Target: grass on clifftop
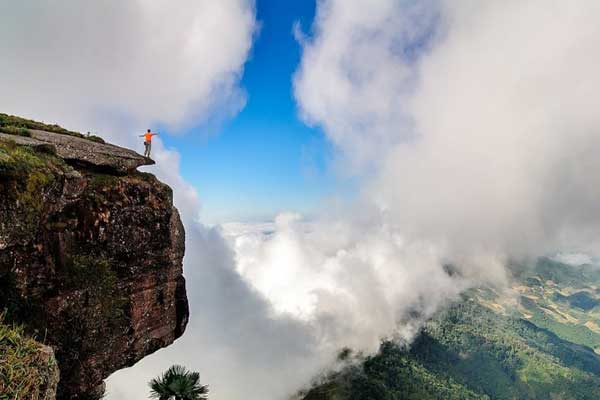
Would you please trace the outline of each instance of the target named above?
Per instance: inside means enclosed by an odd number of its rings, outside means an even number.
[[[61,134],[87,139],[99,143],[106,143],[103,139],[98,136],[93,135],[87,136],[77,132],[68,130],[56,124],[48,124],[11,115],[0,113],[0,132],[10,134],[30,137],[31,134],[28,129],[39,130]]]
[[[24,146],[19,146],[11,141],[4,141],[0,140],[0,172],[6,172],[10,171],[15,172],[28,172],[34,169],[46,167],[46,164],[44,159],[46,155],[43,155],[28,147]]]
[[[47,353],[43,352],[41,344],[23,334],[23,328],[4,324],[4,315],[0,313],[0,400],[27,399],[44,399],[44,390],[55,377],[52,376],[55,369],[55,359]]]

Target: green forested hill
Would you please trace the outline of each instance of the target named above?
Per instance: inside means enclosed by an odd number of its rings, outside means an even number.
[[[445,310],[428,323],[410,348],[404,348],[392,342],[383,342],[378,354],[364,358],[352,356],[345,352],[346,366],[337,372],[333,372],[303,397],[308,400],[484,399],[544,399],[561,400],[600,399],[600,357],[593,351],[600,348],[600,289],[600,272],[593,267],[570,267],[544,258],[533,268],[525,269],[517,275],[513,288],[502,293],[482,288],[473,290],[465,294],[462,301]]]

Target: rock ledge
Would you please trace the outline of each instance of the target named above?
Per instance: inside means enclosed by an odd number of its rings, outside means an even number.
[[[0,133],[0,139],[5,139],[13,141],[18,144],[46,150],[54,153],[69,163],[87,166],[93,169],[121,174],[130,173],[140,166],[155,164],[153,160],[145,157],[132,150],[110,144],[99,143],[83,138],[62,134],[38,130],[28,130],[32,137]]]

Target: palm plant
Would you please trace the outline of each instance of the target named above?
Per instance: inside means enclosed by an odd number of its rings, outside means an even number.
[[[160,400],[204,400],[208,398],[208,386],[199,384],[200,377],[199,373],[188,371],[185,367],[178,365],[173,365],[161,376],[151,380],[149,384],[151,391],[151,397]]]

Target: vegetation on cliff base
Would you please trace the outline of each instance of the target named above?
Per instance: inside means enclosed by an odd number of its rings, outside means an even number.
[[[29,399],[33,400],[44,399],[49,386],[55,386],[57,381],[55,360],[51,353],[44,352],[42,345],[29,337],[25,336],[21,327],[4,324],[4,315],[0,313],[0,400]]]
[[[16,135],[25,136],[31,136],[30,130],[39,130],[67,135],[86,139],[101,143],[105,143],[103,139],[94,135],[87,136],[77,132],[68,130],[56,124],[48,124],[15,116],[0,113],[0,132]]]

